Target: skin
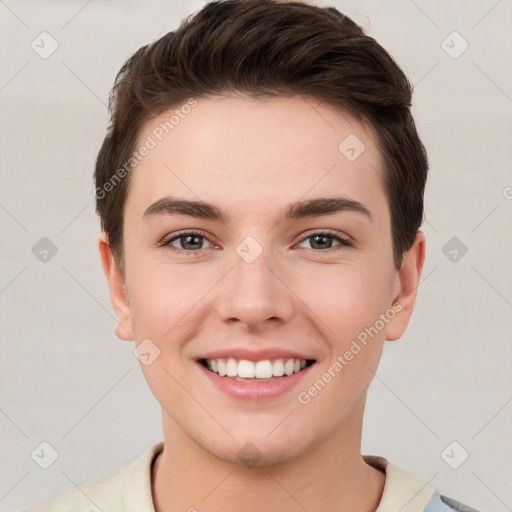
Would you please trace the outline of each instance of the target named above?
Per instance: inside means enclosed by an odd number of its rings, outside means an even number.
[[[361,433],[367,390],[378,365],[385,340],[396,340],[403,335],[412,313],[425,255],[425,236],[419,231],[398,272],[393,266],[390,215],[382,181],[383,165],[372,129],[329,105],[301,97],[254,100],[241,97],[198,98],[198,105],[134,168],[124,211],[124,246],[125,278],[119,273],[105,234],[100,235],[99,248],[114,308],[119,321],[115,334],[125,341],[150,339],[161,352],[151,365],[140,365],[150,388],[161,405],[165,447],[152,472],[153,501],[157,512],[195,509],[203,511],[297,511],[301,510],[374,511],[380,500],[386,476],[365,463],[361,455]],[[317,361],[297,387],[269,401],[241,401],[224,394],[200,377],[196,359],[207,351],[241,346],[252,349],[278,347],[306,354]],[[403,309],[306,405],[299,403],[296,396],[314,384],[350,346],[353,340],[397,302]],[[278,222],[279,214],[292,202],[340,194],[365,205],[372,217],[352,211]],[[188,200],[204,200],[232,216],[228,223],[167,213],[143,219],[146,208],[168,194]],[[351,162],[337,148],[349,134],[355,134],[367,147],[357,159]],[[264,250],[254,262],[248,264],[235,250],[248,235],[254,238]],[[158,243],[181,230],[200,229],[206,238],[192,241],[192,250],[183,238],[161,248]],[[348,248],[332,238],[315,242],[309,231],[329,229],[353,242]],[[261,456],[254,466],[245,466],[238,453],[250,441]],[[138,137],[141,144],[172,111],[146,124]]]

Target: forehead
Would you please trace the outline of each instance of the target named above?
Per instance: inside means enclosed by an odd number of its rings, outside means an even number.
[[[250,206],[261,212],[268,210],[271,205],[288,203],[302,198],[340,194],[370,205],[374,208],[386,207],[382,176],[383,166],[374,131],[350,115],[324,103],[305,97],[253,99],[242,97],[210,97],[179,105],[146,123],[139,135],[135,150],[146,146],[150,148],[132,171],[125,212],[136,211],[138,217],[142,216],[145,208],[167,194],[207,201],[242,211]]]

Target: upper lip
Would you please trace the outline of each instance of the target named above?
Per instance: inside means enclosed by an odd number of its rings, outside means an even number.
[[[242,360],[257,361],[271,359],[291,359],[312,360],[312,358],[300,353],[279,348],[270,348],[258,350],[253,350],[242,348],[227,348],[223,349],[220,349],[206,353],[199,357],[198,359],[221,359],[233,358],[237,360]]]

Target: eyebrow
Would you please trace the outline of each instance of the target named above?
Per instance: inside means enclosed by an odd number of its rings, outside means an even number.
[[[280,214],[279,222],[326,215],[331,215],[340,212],[352,212],[359,213],[364,215],[373,222],[371,214],[367,208],[360,202],[345,197],[336,196],[332,197],[324,197],[300,201],[288,205],[284,212]],[[157,215],[164,214],[170,215],[177,214],[185,215],[197,218],[218,221],[224,223],[228,223],[232,217],[228,214],[223,212],[213,204],[201,201],[186,200],[175,198],[171,196],[167,196],[160,199],[148,207],[143,214],[143,218],[146,219]]]

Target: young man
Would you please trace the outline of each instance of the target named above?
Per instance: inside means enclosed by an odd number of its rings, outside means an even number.
[[[411,87],[402,71],[383,48],[340,12],[299,2],[282,3],[270,0],[231,0],[207,4],[200,12],[154,43],[139,49],[120,71],[112,94],[112,125],[100,151],[95,172],[97,207],[103,227],[98,246],[118,321],[116,336],[135,343],[145,378],[162,409],[163,439],[130,465],[56,497],[33,511],[74,511],[101,510],[107,512],[242,511],[432,512],[473,509],[439,494],[432,486],[380,457],[361,454],[361,433],[367,390],[379,362],[385,340],[396,340],[403,335],[412,314],[425,255],[425,237],[420,230],[428,160],[410,112]]]

